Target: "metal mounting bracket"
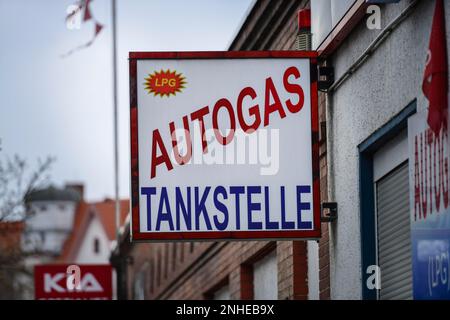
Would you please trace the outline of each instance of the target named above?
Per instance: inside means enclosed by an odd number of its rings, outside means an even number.
[[[327,91],[331,86],[334,82],[334,67],[320,66],[318,68],[318,90],[321,91]]]
[[[332,222],[337,220],[338,214],[338,207],[337,202],[325,202],[321,204],[321,222]]]

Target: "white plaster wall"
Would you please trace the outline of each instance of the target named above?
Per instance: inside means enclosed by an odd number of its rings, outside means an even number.
[[[47,230],[51,229],[66,230],[71,230],[76,207],[76,203],[69,201],[37,201],[30,204],[32,212],[35,212],[27,222],[27,228],[34,230]],[[40,209],[45,206],[45,210]]]
[[[76,203],[69,201],[36,201],[30,204],[30,209],[33,214],[26,222],[26,229],[22,241],[22,246],[25,251],[30,251],[39,250],[47,252],[59,253],[64,243],[72,229],[74,216],[76,208]]]
[[[91,221],[87,229],[81,245],[75,259],[74,263],[85,264],[109,264],[110,241],[108,239],[103,227],[98,219],[95,216]],[[94,251],[94,239],[98,237],[100,244],[100,250],[97,255]]]
[[[361,299],[361,263],[359,199],[359,164],[358,145],[416,98],[418,110],[423,110],[426,106],[421,90],[421,86],[434,6],[434,1],[421,1],[411,15],[404,21],[363,65],[332,95],[328,126],[330,143],[329,150],[331,177],[330,185],[332,199],[338,202],[339,210],[339,219],[330,227],[330,251],[331,295],[332,299]],[[364,21],[350,36],[333,56],[333,63],[335,67],[336,79],[354,62],[380,31],[367,29]],[[382,28],[412,2],[411,0],[402,0],[399,4],[382,5]],[[447,28],[447,37],[449,36],[450,12],[450,1],[445,1]]]

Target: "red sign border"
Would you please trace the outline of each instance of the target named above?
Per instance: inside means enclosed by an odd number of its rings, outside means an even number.
[[[320,208],[320,180],[319,147],[318,95],[317,76],[317,62],[318,54],[314,51],[190,51],[186,52],[129,52],[130,110],[130,134],[131,168],[131,220],[130,229],[131,241],[159,242],[172,240],[179,241],[222,240],[226,241],[237,240],[281,240],[318,239],[321,235]],[[314,223],[313,230],[260,231],[205,231],[183,232],[141,232],[139,214],[139,170],[137,92],[137,60],[164,59],[254,59],[256,58],[277,58],[310,59],[311,121],[313,194],[313,211]]]

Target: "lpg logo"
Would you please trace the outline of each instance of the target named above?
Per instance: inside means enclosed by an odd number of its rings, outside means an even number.
[[[86,273],[81,277],[81,271],[79,266],[75,265],[69,265],[67,269],[66,273],[55,273],[57,274],[45,273],[44,276],[44,290],[46,293],[55,292],[59,292],[59,293],[76,291],[89,292],[102,292],[103,288],[92,273]],[[61,283],[64,278],[66,279],[65,286]]]
[[[167,97],[174,96],[185,88],[186,81],[184,76],[180,73],[168,69],[166,70],[156,71],[152,74],[149,74],[144,83],[145,88],[149,94],[153,94],[153,96]]]

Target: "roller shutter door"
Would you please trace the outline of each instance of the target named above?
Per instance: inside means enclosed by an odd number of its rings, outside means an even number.
[[[412,299],[412,277],[410,227],[409,206],[408,162],[406,162],[376,182],[377,213],[378,259],[378,263],[381,273],[381,288],[379,294],[379,298],[384,300],[397,299]]]

